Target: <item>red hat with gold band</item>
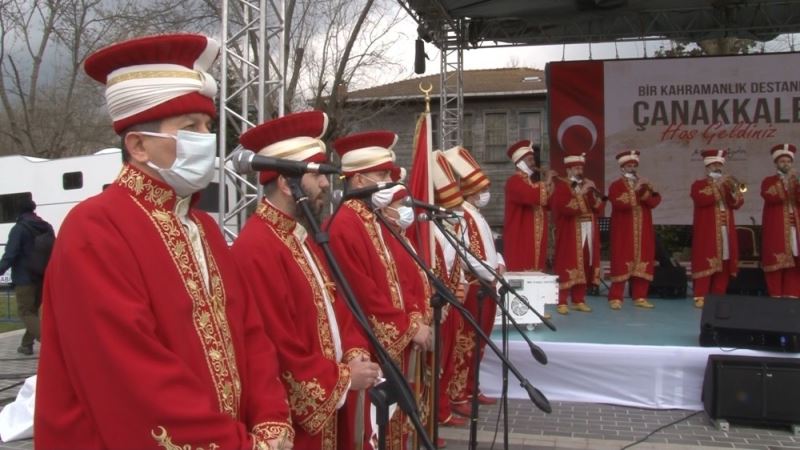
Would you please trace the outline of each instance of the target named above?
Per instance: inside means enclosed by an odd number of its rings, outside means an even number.
[[[792,144],[785,143],[774,146],[770,151],[774,162],[776,160],[782,156],[788,156],[794,162],[794,156],[796,152],[796,146]]]
[[[507,154],[512,163],[516,164],[523,158],[528,155],[534,155],[534,150],[531,145],[531,140],[521,140],[512,145],[507,151]]]
[[[84,65],[85,72],[94,79],[106,85],[105,93],[108,110],[113,122],[114,129],[118,134],[133,125],[191,113],[203,113],[216,117],[216,108],[214,101],[217,91],[216,80],[206,72],[218,56],[220,46],[218,42],[206,36],[193,34],[174,34],[139,38],[114,44],[90,55]]]
[[[323,112],[315,110],[291,114],[269,121],[248,130],[240,138],[240,144],[247,149],[255,152],[260,155],[290,160],[320,163],[327,161],[326,144],[320,139],[326,132],[329,117]],[[259,175],[259,180],[263,185],[277,178],[278,173],[274,171],[262,171]]]
[[[586,158],[585,157],[585,152],[580,154],[574,154],[568,155],[563,158],[563,162],[566,168],[585,165]]]
[[[700,152],[705,166],[715,163],[725,164],[726,160],[725,159],[728,153],[727,149],[707,149]]]
[[[444,154],[453,169],[460,176],[460,188],[463,196],[469,196],[477,193],[485,189],[490,185],[490,181],[486,176],[477,162],[466,148],[459,146],[444,151]]]
[[[334,149],[340,155],[342,173],[347,177],[359,173],[363,173],[395,169],[395,154],[392,149],[397,141],[397,135],[389,131],[372,131],[354,134],[337,139],[334,143]]]
[[[447,209],[456,207],[462,204],[464,200],[453,170],[450,164],[444,154],[441,150],[436,150],[432,152],[433,165],[432,163],[432,178],[434,189],[434,199],[435,203]]]
[[[633,162],[638,166],[640,158],[640,151],[636,150],[627,150],[622,152],[621,152],[616,155],[616,159],[619,165],[619,166],[623,166],[628,163]]]

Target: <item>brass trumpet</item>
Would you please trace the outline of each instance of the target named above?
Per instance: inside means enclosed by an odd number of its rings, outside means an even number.
[[[726,180],[727,182],[731,184],[732,188],[737,189],[740,193],[744,193],[747,192],[748,188],[747,184],[745,183],[740,182],[738,179],[731,175],[727,175]]]

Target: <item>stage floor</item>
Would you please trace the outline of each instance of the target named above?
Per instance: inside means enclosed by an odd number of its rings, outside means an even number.
[[[592,296],[586,301],[594,310],[589,313],[572,311],[566,316],[555,313],[555,305],[547,305],[545,310],[552,314],[556,333],[541,324],[526,334],[545,351],[549,359],[548,365],[540,365],[532,358],[529,347],[515,330],[510,333],[509,358],[525,376],[549,398],[556,401],[600,403],[659,409],[672,408],[692,410],[702,409],[701,393],[705,368],[709,355],[720,354],[760,357],[780,357],[799,358],[800,354],[699,346],[699,335],[702,310],[694,307],[692,299],[650,299],[657,306],[652,309],[635,308],[628,299],[621,310],[610,310],[606,297]],[[481,371],[481,387],[488,395],[499,395],[502,377],[502,366],[499,359],[487,349]],[[510,398],[525,398],[527,394],[515,379],[511,381]],[[492,337],[499,346],[502,335],[496,327]]]
[[[557,329],[556,333],[540,323],[534,330],[526,333],[535,342],[555,342],[671,346],[698,346],[702,310],[694,307],[692,299],[649,299],[656,307],[652,309],[635,308],[630,299],[625,299],[622,310],[611,310],[608,306],[607,297],[589,296],[586,303],[594,309],[589,313],[572,311],[567,315],[561,315],[555,312],[556,305],[546,305],[546,311],[553,315],[551,320]],[[502,336],[497,326],[492,337],[498,342]],[[522,340],[520,336],[512,332],[511,339]]]

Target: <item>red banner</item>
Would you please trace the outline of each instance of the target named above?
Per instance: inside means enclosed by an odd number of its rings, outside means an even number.
[[[429,113],[423,113],[418,120],[414,136],[411,173],[408,185],[411,196],[423,202],[433,204],[434,200],[433,189],[433,180],[431,176],[432,152],[432,137],[431,118]],[[408,229],[407,234],[416,247],[418,253],[429,266],[431,265],[434,245],[433,231],[430,222],[424,221],[416,221],[414,226]],[[425,212],[417,209],[416,213]]]
[[[586,154],[585,176],[595,182],[599,190],[605,191],[604,169],[605,165],[604,150],[604,70],[602,61],[569,62],[551,63],[547,65],[547,75],[548,87],[551,167],[561,175],[565,174],[563,158],[568,155]]]

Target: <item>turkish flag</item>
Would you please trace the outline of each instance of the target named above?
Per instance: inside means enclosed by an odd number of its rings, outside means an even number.
[[[605,192],[604,183],[604,170],[605,166],[604,147],[605,142],[604,129],[604,70],[602,61],[550,62],[547,67],[549,126],[551,167],[561,174],[565,173],[563,161],[564,156],[585,154],[586,162],[584,176],[594,181],[600,191]]]

